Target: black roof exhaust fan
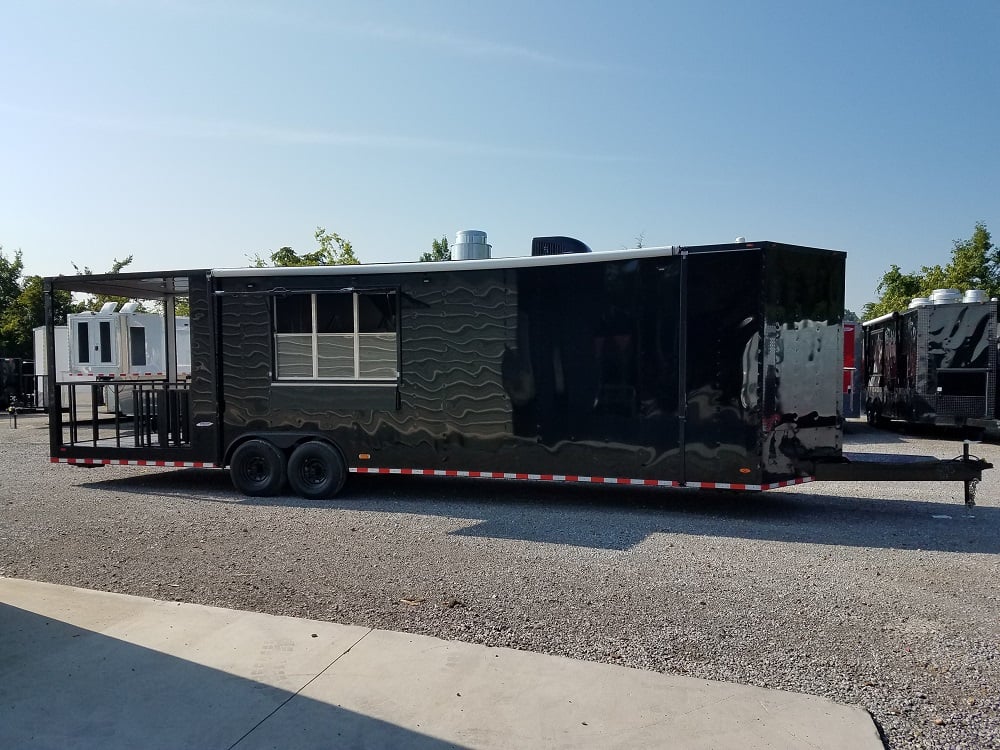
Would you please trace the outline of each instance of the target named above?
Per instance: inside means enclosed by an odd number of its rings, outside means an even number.
[[[553,236],[549,237],[535,237],[532,241],[532,256],[545,256],[591,252],[591,249],[583,242],[574,238],[562,236]]]

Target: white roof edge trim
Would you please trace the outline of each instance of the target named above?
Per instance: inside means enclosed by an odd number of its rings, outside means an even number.
[[[867,326],[878,323],[883,322],[901,314],[902,313],[896,312],[891,312],[870,320],[862,322],[862,326]]]
[[[682,249],[679,245],[626,250],[596,251],[588,253],[575,253],[547,256],[514,256],[474,260],[419,262],[402,262],[352,265],[223,268],[210,270],[211,276],[222,277],[275,276],[347,275],[392,273],[417,273],[438,272],[444,270],[475,270],[572,265],[606,261],[652,258],[679,255]]]

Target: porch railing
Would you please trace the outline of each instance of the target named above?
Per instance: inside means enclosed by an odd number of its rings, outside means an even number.
[[[189,387],[187,383],[169,383],[164,381],[90,381],[59,384],[62,408],[63,444],[70,445],[117,448],[158,448],[181,447],[190,445],[190,430]]]

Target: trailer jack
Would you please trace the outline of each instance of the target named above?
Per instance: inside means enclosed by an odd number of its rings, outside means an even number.
[[[964,495],[965,505],[970,508],[975,506],[975,495],[979,479],[973,478],[964,480]],[[970,441],[966,440],[963,445],[963,462],[968,463],[970,459],[970,454],[969,449]]]
[[[979,480],[975,479],[971,479],[964,482],[965,488],[965,505],[970,508],[975,506],[975,494]]]

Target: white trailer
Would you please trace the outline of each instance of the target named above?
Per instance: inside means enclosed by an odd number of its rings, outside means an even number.
[[[139,312],[137,303],[127,303],[118,311],[116,303],[108,302],[99,312],[90,311],[68,315],[70,368],[74,376],[92,375],[99,379],[154,379],[165,378],[167,374],[166,348],[164,318],[156,313]],[[175,317],[177,364],[178,376],[190,375],[190,333],[189,318]]]
[[[47,376],[48,352],[45,335],[46,330],[44,326],[40,326],[33,329],[33,345],[35,368],[35,404],[44,405],[49,404],[49,386]],[[70,381],[71,373],[69,358],[70,351],[69,342],[69,329],[67,325],[54,326],[56,383],[65,383]],[[63,386],[61,396],[61,403],[68,404],[67,389]]]
[[[108,302],[98,311],[87,311],[67,316],[66,354],[68,358],[67,382],[101,381],[107,383],[99,399],[108,413],[133,414],[133,389],[121,385],[128,382],[165,380],[169,377],[168,367],[176,363],[176,378],[190,377],[191,366],[189,317],[174,316],[174,341],[170,343],[177,356],[168,363],[165,318],[159,314],[138,311],[138,303],[130,302],[117,309],[117,303]]]

